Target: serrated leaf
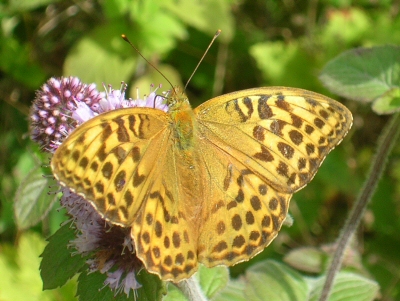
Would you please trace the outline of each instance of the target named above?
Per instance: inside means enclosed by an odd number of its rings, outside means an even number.
[[[370,301],[374,300],[378,296],[379,286],[375,281],[369,279],[359,275],[353,273],[345,272],[340,272],[336,277],[334,285],[330,296],[328,301]],[[325,277],[321,277],[314,282],[310,282],[312,286],[311,291],[310,297],[310,301],[318,301],[325,281]]]
[[[166,286],[164,282],[156,275],[149,273],[144,269],[143,269],[137,274],[136,278],[142,287],[137,290],[137,294],[138,298],[137,301],[155,301],[162,300],[162,298],[166,293]]]
[[[372,108],[377,114],[392,114],[392,113],[400,111],[400,89],[398,88],[394,88],[389,91],[376,99],[373,103]]]
[[[166,292],[164,283],[162,283],[158,276],[148,273],[144,270],[141,270],[135,279],[143,286],[134,292],[130,291],[128,297],[123,291],[123,290],[116,294],[115,291],[112,291],[109,286],[103,285],[108,275],[97,272],[89,274],[85,272],[80,275],[78,279],[78,286],[77,295],[79,296],[79,300],[86,301],[107,301],[111,300],[116,301],[126,301],[130,300],[141,301],[157,301],[162,299],[162,297]]]
[[[360,101],[370,102],[385,94],[392,89],[396,89],[400,87],[400,46],[383,46],[368,48],[358,48],[347,51],[327,63],[321,73],[320,78],[324,85],[333,92],[344,97]]]
[[[299,273],[285,265],[272,260],[267,260],[258,263],[248,269],[245,276],[246,282],[246,287],[244,291],[247,300],[261,301],[270,300],[290,301],[293,300],[307,300],[308,294],[308,287],[307,283]]]
[[[128,299],[126,295],[120,294],[114,296],[114,292],[107,286],[104,286],[104,282],[107,277],[107,275],[96,272],[89,274],[84,272],[79,275],[78,284],[77,295],[80,301],[108,301],[112,300],[114,301],[118,301],[135,300],[133,299]]]
[[[40,266],[40,272],[43,282],[43,289],[53,289],[63,285],[76,274],[77,274],[84,265],[86,259],[81,257],[80,255],[72,256],[71,251],[68,247],[69,241],[75,238],[74,230],[70,228],[69,223],[63,226],[54,234],[48,239],[48,243],[41,256],[42,260]]]
[[[25,178],[20,185],[15,196],[14,203],[14,210],[16,222],[19,229],[26,229],[38,223],[45,217],[52,207],[54,203],[58,198],[57,194],[49,194],[49,186],[53,186],[56,185],[56,181],[52,178],[48,177],[43,177],[43,172],[40,166],[36,166]]]
[[[218,292],[226,286],[229,280],[229,272],[228,268],[223,266],[219,266],[212,268],[207,268],[201,264],[199,270],[196,276],[199,280],[200,285],[205,295],[210,299],[215,296]]]

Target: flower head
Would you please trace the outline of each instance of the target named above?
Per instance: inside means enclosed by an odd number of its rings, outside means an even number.
[[[39,144],[45,151],[53,152],[67,135],[72,132],[77,125],[77,121],[72,118],[72,114],[78,106],[83,105],[94,108],[103,97],[103,93],[98,92],[94,84],[89,85],[83,84],[77,77],[69,77],[67,78],[51,78],[37,91],[35,99],[31,109],[31,139]]]
[[[67,188],[62,188],[63,195],[61,199],[61,205],[66,208],[68,213],[73,221],[76,232],[76,238],[70,242],[69,246],[75,249],[74,255],[92,255],[87,262],[90,272],[98,271],[108,275],[103,285],[108,285],[116,294],[123,291],[129,296],[130,290],[136,290],[142,286],[137,282],[135,275],[143,267],[142,263],[136,256],[132,239],[130,235],[130,228],[121,227],[107,223],[93,207],[82,197],[72,192]]]
[[[119,90],[114,90],[111,85],[106,92],[97,92],[95,84],[84,84],[76,77],[71,77],[65,78],[52,78],[47,81],[36,94],[34,102],[31,109],[31,139],[39,144],[45,150],[49,152],[54,152],[62,142],[77,126],[102,113],[116,109],[134,107],[149,107],[162,110],[168,112],[168,105],[164,102],[165,97],[156,94],[157,88],[150,92],[150,94],[143,99],[125,99],[125,93],[128,86],[123,82]]]

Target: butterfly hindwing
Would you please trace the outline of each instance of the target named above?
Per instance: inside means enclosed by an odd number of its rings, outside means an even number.
[[[200,220],[198,218],[202,202],[200,186],[193,184],[200,181],[196,168],[189,168],[195,164],[191,152],[185,152],[177,148],[175,137],[173,135],[166,139],[162,154],[162,158],[155,167],[154,173],[150,175],[148,191],[138,215],[132,226],[132,236],[136,244],[137,255],[143,262],[148,270],[159,275],[165,280],[178,281],[190,277],[198,268],[197,250]]]
[[[301,89],[277,87],[259,88],[230,93],[210,100],[195,109],[201,135],[209,137],[211,143],[242,160],[247,168],[263,176],[268,183],[280,192],[293,193],[306,185],[313,177],[326,156],[342,139],[351,127],[352,121],[351,113],[341,104],[325,96]]]
[[[203,209],[201,218],[202,224],[199,237],[199,261],[209,267],[220,265],[230,266],[236,263],[247,260],[262,251],[276,236],[287,214],[291,194],[278,192],[265,181],[262,176],[249,169],[241,160],[215,145],[210,147],[211,142],[208,137],[199,141],[199,151],[201,160],[199,166],[203,167],[202,177],[205,184]]]

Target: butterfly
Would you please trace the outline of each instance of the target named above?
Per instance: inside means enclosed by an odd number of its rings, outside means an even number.
[[[82,124],[71,133],[55,152],[51,162],[52,171],[60,184],[69,188],[89,201],[102,217],[113,224],[130,227],[137,254],[148,271],[158,275],[162,279],[176,282],[190,277],[198,268],[199,262],[208,267],[219,265],[229,266],[248,260],[263,250],[276,237],[287,214],[291,196],[311,181],[326,156],[346,135],[352,124],[352,114],[344,105],[320,94],[296,88],[278,87],[255,88],[231,93],[216,97],[192,109],[184,92],[178,87],[174,87],[166,100],[169,107],[168,112],[152,108],[123,108],[101,114]]]

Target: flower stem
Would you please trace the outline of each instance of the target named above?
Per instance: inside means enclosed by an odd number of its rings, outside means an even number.
[[[351,210],[339,237],[337,243],[337,248],[332,259],[326,278],[325,282],[319,301],[324,301],[328,300],[334,281],[336,275],[340,269],[345,251],[363,216],[368,204],[374,193],[377,185],[386,165],[388,157],[397,140],[400,130],[400,113],[395,113],[385,127],[378,142],[377,151],[369,171],[368,176],[360,193],[356,201]]]
[[[208,301],[208,300],[204,294],[197,279],[193,274],[189,279],[183,280],[175,285],[179,288],[189,301]]]

